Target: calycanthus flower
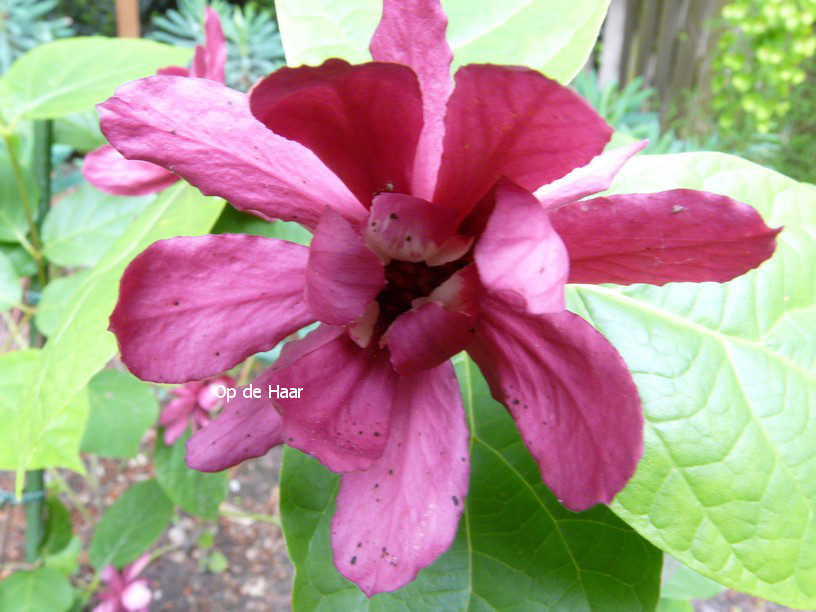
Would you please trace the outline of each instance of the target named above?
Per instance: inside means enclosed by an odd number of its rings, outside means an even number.
[[[85,158],[82,169],[83,177],[99,190],[116,195],[133,196],[151,194],[167,188],[178,180],[178,175],[158,165],[143,161],[126,159],[112,146],[104,145],[89,153]],[[205,45],[196,45],[191,69],[175,66],[160,69],[157,74],[209,79],[221,84],[225,83],[225,67],[227,56],[226,42],[221,26],[218,14],[211,7],[205,7]]]
[[[612,130],[577,94],[531,69],[490,65],[466,65],[450,80],[451,51],[445,39],[446,19],[438,1],[388,1],[370,47],[375,61],[355,66],[334,58],[317,67],[283,68],[261,80],[247,96],[210,81],[159,76],[128,83],[100,107],[103,131],[122,154],[168,167],[205,192],[264,218],[299,222],[315,233],[310,247],[251,235],[181,237],[155,243],[133,261],[122,278],[119,302],[110,320],[125,363],[140,379],[177,383],[222,372],[317,320],[322,324],[303,339],[287,343],[278,361],[255,381],[255,386],[303,387],[301,398],[232,400],[216,420],[188,441],[188,465],[204,471],[222,470],[283,442],[308,453],[342,476],[331,533],[336,568],[369,595],[402,587],[451,545],[464,505],[469,477],[468,428],[450,356],[466,349],[485,375],[494,397],[509,410],[547,485],[571,511],[610,501],[631,476],[642,452],[642,416],[636,388],[621,356],[595,329],[564,307],[564,283],[725,281],[757,266],[773,253],[775,234],[751,207],[719,195],[689,190],[583,199],[608,188],[615,173],[643,144],[602,153]]]
[[[158,422],[164,427],[163,439],[167,445],[171,445],[183,435],[190,423],[194,432],[208,425],[212,419],[212,412],[223,406],[224,395],[218,396],[218,387],[231,388],[235,387],[235,381],[228,375],[197,381],[191,381],[183,385],[170,390],[170,394],[174,396],[163,409]]]
[[[94,607],[93,612],[147,612],[153,597],[147,580],[138,577],[150,562],[151,556],[147,552],[131,564],[125,566],[120,573],[113,565],[106,566],[102,572],[102,580],[108,586],[99,595],[100,603]]]

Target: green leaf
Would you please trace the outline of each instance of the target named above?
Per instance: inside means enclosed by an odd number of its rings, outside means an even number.
[[[234,233],[241,233],[281,239],[305,245],[309,245],[312,235],[309,231],[297,223],[280,221],[270,222],[250,214],[237,210],[231,206],[225,206],[221,215],[211,231],[215,234]]]
[[[3,94],[9,98],[3,101],[4,113],[11,125],[19,118],[38,119],[54,119],[76,112],[88,110],[111,95],[116,87],[131,80],[152,75],[160,68],[170,65],[185,65],[192,55],[192,49],[178,48],[144,39],[91,37],[78,37],[54,41],[37,47],[16,60],[4,77],[5,84]]]
[[[489,0],[443,0],[442,4],[448,17],[447,37],[454,54],[453,69],[469,63],[487,63],[530,66],[562,82],[569,82],[581,69],[594,46],[610,0],[511,0],[504,2]],[[378,0],[277,0],[275,4],[288,65],[318,64],[330,57],[341,57],[355,64],[371,60],[368,45],[382,13],[382,3]]]
[[[686,566],[667,556],[664,562],[664,570],[663,585],[661,591],[661,599],[681,600],[702,599],[708,599],[715,596],[724,591],[726,587],[698,573]]]
[[[65,575],[70,576],[75,574],[79,567],[79,557],[82,552],[82,540],[77,536],[72,536],[68,544],[59,552],[46,556],[44,560],[44,566],[56,570]]]
[[[44,567],[34,570],[17,572],[0,582],[0,610],[7,612],[41,612],[46,610],[50,612],[62,612],[68,610],[73,602],[74,592],[66,576],[56,570]]]
[[[41,554],[44,556],[52,555],[61,552],[71,541],[73,536],[73,532],[70,513],[63,503],[55,496],[49,495],[46,500],[47,517],[44,540],[41,546]]]
[[[157,436],[154,459],[155,463],[156,479],[170,499],[188,513],[212,520],[217,520],[219,507],[226,497],[227,489],[227,472],[205,473],[190,469],[185,462],[185,444],[190,435],[188,430],[183,437],[178,439],[173,445],[167,447],[161,436]]]
[[[339,478],[299,451],[285,449],[281,479],[281,515],[288,550],[296,570],[293,599],[295,609],[401,610],[408,608],[456,610],[557,608],[567,610],[653,610],[657,605],[662,555],[601,505],[580,515],[565,510],[541,482],[539,470],[524,446],[508,413],[490,397],[486,384],[471,361],[461,360],[459,375],[471,427],[472,472],[469,493],[457,538],[451,549],[429,567],[421,571],[416,581],[395,593],[378,595],[369,602],[355,586],[339,575],[332,563],[329,530]]]
[[[22,246],[13,244],[0,244],[0,252],[10,260],[16,272],[19,277],[28,276],[32,276],[37,273],[36,263],[32,257]]]
[[[6,255],[0,252],[0,312],[10,309],[21,302],[22,298],[22,288],[19,278],[12,262]]]
[[[81,267],[94,265],[117,238],[126,230],[128,226],[153,200],[155,196],[131,197],[124,197],[107,194],[97,190],[88,184],[84,184],[76,191],[60,200],[57,206],[51,209],[45,218],[42,230],[44,253],[51,263],[66,267]]]
[[[58,119],[54,123],[54,142],[68,145],[78,152],[86,153],[108,143],[101,131],[99,125],[99,116],[97,111],[93,109],[67,115]]]
[[[0,469],[15,470],[21,462],[18,446],[17,431],[28,425],[29,414],[21,408],[21,398],[25,395],[25,383],[40,370],[43,354],[35,348],[7,353],[0,356],[0,452]],[[81,388],[68,400],[63,402],[61,410],[53,413],[48,421],[43,423],[38,442],[29,448],[31,464],[40,466],[59,465],[84,473],[84,467],[78,455],[80,441],[88,411],[87,392]]]
[[[90,270],[83,270],[73,275],[57,278],[49,282],[41,294],[34,319],[37,328],[44,336],[50,336],[59,325],[63,315],[68,307],[75,292],[79,288],[90,273]]]
[[[732,588],[793,607],[816,608],[816,487],[816,418],[812,417],[816,400],[816,206],[816,190],[749,162],[721,154],[694,153],[676,155],[636,157],[627,164],[613,186],[616,193],[691,188],[721,193],[755,206],[771,226],[784,225],[775,256],[760,268],[728,283],[672,284],[662,288],[643,285],[626,287],[574,286],[568,293],[570,307],[600,330],[622,353],[639,389],[646,419],[645,453],[634,478],[614,502],[614,511],[653,543],[698,572]]]
[[[109,316],[117,301],[119,280],[127,264],[146,247],[157,240],[179,235],[195,235],[208,231],[223,207],[223,201],[202,196],[198,190],[181,183],[166,190],[129,226],[127,230],[110,248],[75,292],[58,328],[52,334],[43,350],[41,366],[27,376],[18,409],[21,416],[18,420],[15,449],[18,475],[27,469],[58,466],[75,467],[82,464],[74,451],[56,453],[46,461],[36,458],[39,446],[62,444],[55,432],[48,433],[52,423],[70,412],[69,400],[86,387],[87,383],[116,353],[116,338],[107,330]],[[81,435],[85,420],[84,416],[70,434]]]
[[[689,600],[678,600],[663,598],[661,598],[658,605],[657,612],[694,612],[694,607]]]
[[[0,241],[11,242],[22,242],[28,232],[29,227],[27,221],[23,202],[8,151],[4,143],[0,142]],[[22,156],[22,159],[18,159],[23,177],[23,183],[27,193],[29,203],[33,211],[38,193],[36,185],[28,168],[27,157],[22,155],[22,147],[16,147],[15,156]]]
[[[173,515],[173,505],[156,481],[151,479],[131,486],[105,513],[94,531],[89,550],[89,558],[92,565],[98,570],[110,564],[119,568],[135,560],[151,546],[169,524]]]
[[[141,440],[148,428],[156,421],[159,409],[157,400],[150,386],[129,373],[113,370],[102,370],[93,377],[88,384],[90,412],[86,429],[81,442],[81,451],[116,458],[131,458],[138,454]]]

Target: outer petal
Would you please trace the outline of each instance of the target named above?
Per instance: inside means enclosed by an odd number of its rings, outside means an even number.
[[[190,415],[185,415],[179,417],[179,418],[166,424],[163,436],[163,439],[166,445],[171,445],[182,436],[187,429],[190,423]]]
[[[445,124],[444,149],[434,201],[455,208],[463,218],[491,188],[501,176],[505,176],[530,191],[563,176],[575,168],[584,165],[601,152],[613,131],[598,114],[574,92],[530,69],[489,65],[468,65],[459,69],[456,75],[456,87],[450,99]]]
[[[111,143],[127,158],[150,161],[173,171],[209,195],[223,196],[234,206],[269,220],[280,219],[299,222],[311,228],[315,226],[324,206],[329,205],[349,219],[364,219],[365,210],[343,184],[309,151],[300,145],[271,133],[250,114],[246,95],[205,79],[185,79],[167,76],[156,76],[127,83],[116,90],[116,94],[98,106],[103,131]]]
[[[342,328],[321,327],[302,340],[290,343],[285,347],[280,359],[282,363],[265,381],[274,388],[302,388],[299,398],[279,398],[274,401],[283,416],[284,437],[287,444],[315,456],[332,471],[343,472],[368,468],[382,454],[388,434],[391,410],[398,378],[388,360],[387,353],[372,344],[364,349],[353,342]]]
[[[156,73],[158,75],[173,76],[190,77],[190,72],[187,68],[178,66],[170,66],[163,68],[159,69]]]
[[[346,219],[327,207],[318,225],[310,247],[304,295],[310,311],[318,320],[331,325],[345,325],[360,317],[385,284],[385,273],[379,259],[365,245],[362,238]]]
[[[165,427],[180,419],[185,419],[190,416],[195,406],[196,401],[195,396],[187,395],[182,397],[178,397],[172,400],[162,409],[159,420],[159,424]]]
[[[367,471],[343,475],[337,501],[337,510],[332,522],[332,541],[335,565],[342,574],[357,584],[369,597],[376,593],[398,589],[413,580],[420,569],[428,565],[449,548],[455,536],[467,492],[469,468],[468,430],[461,398],[452,365],[446,364],[401,380],[397,392],[401,402],[395,408],[389,440],[382,457]]]
[[[253,114],[275,133],[298,142],[309,148],[339,176],[364,205],[368,206],[374,194],[383,191],[410,192],[413,164],[422,123],[421,96],[416,76],[410,68],[396,64],[372,63],[352,66],[340,59],[331,59],[317,67],[281,68],[257,83],[250,92],[250,104]]]
[[[444,120],[447,102],[453,90],[450,69],[453,55],[446,38],[447,18],[438,0],[385,0],[383,7],[383,16],[371,41],[371,52],[374,60],[404,64],[411,67],[418,77],[422,94],[423,112],[423,127],[417,150],[414,169],[412,194],[427,200],[432,198],[441,157],[444,134]]]
[[[151,562],[151,553],[145,553],[123,569],[122,576],[125,582],[131,582],[144,571],[144,570]]]
[[[117,337],[123,361],[139,378],[156,382],[179,382],[202,379],[225,371],[254,353],[271,349],[287,336],[315,320],[308,314],[302,296],[308,248],[293,243],[256,236],[224,234],[170,239],[154,243],[130,263],[122,278],[118,303],[112,315],[110,328]]]
[[[437,253],[442,245],[451,237],[455,229],[455,219],[451,211],[419,198],[397,193],[383,193],[375,197],[365,232],[365,243],[383,257],[415,262],[427,260]]]
[[[534,195],[546,208],[551,209],[609,189],[616,174],[628,160],[648,145],[648,140],[644,140],[610,150],[598,155],[587,165],[576,169],[565,176],[536,190]]]
[[[530,193],[509,181],[502,181],[496,191],[496,203],[484,232],[475,246],[474,257],[482,284],[490,291],[533,313],[555,312],[564,309],[564,287],[568,272],[568,255],[563,243],[552,227],[546,211]]]
[[[528,315],[499,300],[489,297],[482,301],[478,331],[469,351],[489,383],[493,396],[510,410],[526,445],[539,465],[543,480],[567,508],[577,512],[598,503],[609,503],[630,478],[641,455],[643,422],[637,390],[622,358],[606,339],[581,318],[567,311],[545,315]]]
[[[205,45],[206,71],[202,76],[220,83],[225,83],[225,66],[227,58],[227,47],[225,38],[222,29],[218,13],[210,7],[208,5],[205,9],[205,33],[206,41]]]
[[[205,472],[216,472],[224,470],[251,458],[262,456],[271,448],[282,443],[282,421],[272,402],[269,398],[266,379],[270,371],[268,370],[253,382],[253,387],[261,389],[261,398],[244,397],[244,391],[249,386],[238,388],[236,397],[225,404],[223,412],[211,423],[191,437],[186,444],[186,460],[190,468]]]
[[[751,207],[726,197],[706,192],[680,189],[650,194],[634,194],[597,198],[566,205],[552,212],[551,221],[566,245],[570,258],[570,283],[648,283],[660,285],[670,282],[726,282],[758,266],[774,253],[776,236],[780,230],[768,228],[758,213]]]
[[[161,167],[148,162],[126,159],[115,149],[109,145],[104,145],[91,152],[85,157],[82,168],[82,173],[86,180],[99,190],[116,195],[133,196],[154,193],[162,190],[179,180],[177,176]]]

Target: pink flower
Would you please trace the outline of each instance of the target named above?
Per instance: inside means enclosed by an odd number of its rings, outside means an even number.
[[[207,426],[211,420],[211,412],[223,405],[223,396],[218,398],[218,387],[231,388],[235,387],[235,381],[229,376],[224,375],[214,378],[189,382],[170,391],[175,397],[164,408],[158,421],[164,428],[164,440],[167,445],[172,445],[177,439],[183,435],[191,420],[194,432]]]
[[[136,578],[150,562],[150,554],[144,554],[131,564],[124,567],[120,574],[113,565],[106,566],[102,572],[102,579],[109,587],[99,594],[100,603],[94,608],[94,612],[148,612],[152,597],[152,593],[146,580]]]
[[[116,195],[135,196],[158,192],[170,186],[178,180],[178,175],[150,162],[126,159],[113,147],[105,145],[89,153],[85,158],[82,170],[85,179],[99,190]],[[190,69],[174,66],[161,69],[157,74],[209,79],[221,84],[225,83],[225,66],[227,55],[227,47],[218,15],[212,8],[205,7],[205,32],[206,44],[196,46],[193,62]]]
[[[388,1],[370,48],[376,62],[353,66],[337,58],[317,67],[284,68],[259,81],[248,97],[213,82],[157,76],[127,84],[99,107],[105,134],[125,156],[171,167],[189,182],[261,217],[299,222],[315,232],[310,247],[246,234],[181,237],[155,243],[132,262],[122,278],[119,302],[110,320],[125,363],[140,379],[175,383],[214,375],[271,346],[316,320],[322,325],[303,339],[287,343],[278,362],[255,380],[256,387],[303,387],[300,398],[240,399],[230,402],[215,422],[188,441],[188,465],[213,472],[262,454],[281,441],[317,457],[327,468],[343,474],[331,534],[336,567],[368,595],[400,588],[451,545],[464,504],[469,478],[469,432],[450,356],[467,349],[488,380],[494,397],[510,410],[545,482],[569,509],[580,510],[612,499],[632,475],[642,450],[642,418],[637,390],[621,356],[590,324],[564,309],[564,282],[616,282],[725,281],[758,265],[773,253],[775,235],[752,208],[721,196],[689,190],[578,200],[607,188],[616,172],[642,144],[602,153],[612,129],[572,91],[528,68],[473,64],[457,70],[455,90],[449,72],[452,54],[445,39],[446,18],[437,0]]]

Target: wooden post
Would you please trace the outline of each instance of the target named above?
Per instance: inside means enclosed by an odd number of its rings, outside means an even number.
[[[140,37],[140,20],[138,0],[115,0],[117,29],[117,35],[120,37],[127,37],[136,38]]]

